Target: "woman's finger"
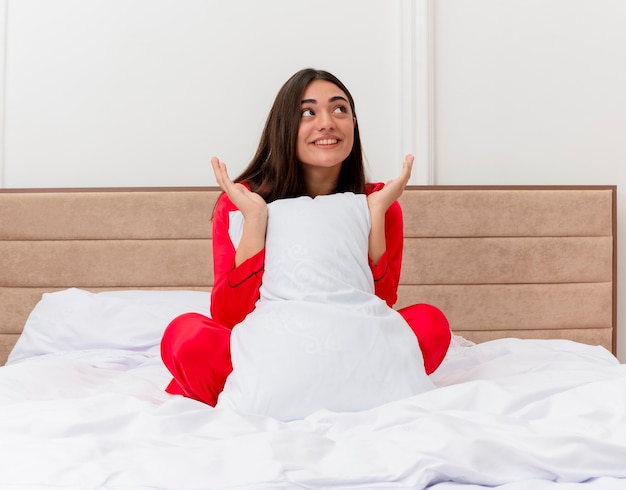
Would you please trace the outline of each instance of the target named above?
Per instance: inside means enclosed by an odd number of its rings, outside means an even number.
[[[407,183],[410,178],[414,161],[414,156],[410,154],[407,154],[403,163],[402,174],[401,174],[405,181],[406,181]]]
[[[229,178],[226,166],[224,162],[220,161],[217,157],[213,157],[211,160],[216,180],[219,186],[228,194],[230,189],[232,189],[233,183]]]
[[[216,157],[212,157],[211,159],[211,163],[216,180],[218,184],[221,188],[221,175],[220,162],[218,158]]]

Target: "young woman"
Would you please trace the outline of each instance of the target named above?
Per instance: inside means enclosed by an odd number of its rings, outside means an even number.
[[[305,196],[313,197],[346,192],[366,195],[371,222],[368,243],[368,260],[374,282],[374,293],[391,307],[396,303],[401,266],[403,243],[403,219],[398,200],[410,177],[414,157],[407,154],[399,177],[384,184],[366,182],[358,125],[353,98],[341,81],[326,71],[304,69],[293,75],[281,88],[270,112],[255,156],[242,174],[233,181],[229,177],[225,164],[215,157],[211,161],[218,184],[224,191],[214,210],[213,231],[214,285],[211,298],[211,319],[193,312],[174,319],[165,331],[161,347],[163,361],[174,377],[166,391],[193,398],[214,406],[232,369],[230,346],[231,329],[255,309],[263,278],[265,263],[265,242],[268,219],[268,204],[277,200]],[[443,360],[451,338],[448,322],[442,312],[430,305],[419,304],[398,310],[410,328],[414,331],[423,355],[426,373],[431,374]],[[230,218],[236,210],[244,217],[240,236],[236,247],[230,235]]]

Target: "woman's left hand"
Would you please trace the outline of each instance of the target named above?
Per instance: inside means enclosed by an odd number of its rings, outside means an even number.
[[[387,182],[382,189],[371,193],[367,197],[367,202],[370,213],[371,222],[369,238],[369,257],[373,265],[376,265],[386,250],[385,221],[385,214],[387,210],[402,194],[410,178],[414,157],[409,154],[405,158],[400,175],[396,178]]]
[[[405,157],[401,173],[398,177],[387,182],[382,189],[372,193],[367,196],[367,200],[370,213],[380,212],[384,213],[394,201],[396,201],[402,194],[410,178],[414,159],[413,155],[410,154]]]

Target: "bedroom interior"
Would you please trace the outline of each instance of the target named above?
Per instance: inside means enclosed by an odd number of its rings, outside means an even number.
[[[406,152],[416,154],[412,185],[616,185],[619,197],[624,183],[626,108],[623,60],[625,4],[616,0],[559,2],[473,1],[471,5],[455,0],[399,0],[384,6],[375,1],[329,2],[337,15],[347,18],[358,14],[360,28],[349,35],[338,33],[336,39],[351,49],[352,63],[320,49],[319,39],[308,37],[290,45],[280,40],[300,36],[298,22],[284,22],[270,34],[260,25],[230,22],[234,18],[259,19],[275,10],[298,17],[298,11],[284,10],[289,1],[273,0],[263,9],[250,0],[224,4],[217,2],[152,2],[149,9],[141,3],[75,4],[66,0],[17,2],[0,0],[0,139],[0,188],[134,187],[215,185],[209,166],[210,156],[219,155],[236,174],[250,157],[266,111],[280,83],[304,64],[323,67],[343,77],[355,96],[371,179],[384,181],[395,176]],[[262,52],[280,49],[280,61],[273,70],[264,70]],[[624,362],[626,336],[618,332],[617,355]],[[323,25],[322,9],[309,12],[311,25]],[[253,79],[254,90],[245,90],[250,73],[266,73]],[[232,111],[232,100],[257,110]],[[619,221],[626,215],[622,198],[617,199]],[[230,50],[216,49],[215,39],[223,39]],[[246,38],[257,38],[254,54]],[[620,260],[617,276],[626,274]],[[383,69],[387,77],[370,76]],[[235,99],[222,96],[232,89]],[[558,35],[552,26],[560,18]],[[382,120],[387,130],[376,130]]]
[[[0,488],[119,488],[175,490],[180,488],[460,490],[617,490],[626,487],[626,299],[620,288],[626,274],[622,231],[626,226],[626,90],[626,3],[619,0],[393,0],[323,0],[298,4],[290,0],[79,2],[68,0],[0,0],[0,451]],[[411,182],[401,199],[405,221],[405,249],[397,308],[419,301],[438,305],[449,317],[454,336],[447,358],[431,378],[437,389],[360,412],[318,411],[301,420],[283,420],[211,407],[163,392],[170,377],[160,361],[158,342],[168,320],[185,311],[208,312],[212,276],[210,213],[219,193],[208,162],[216,154],[237,174],[251,157],[271,101],[283,80],[304,65],[329,70],[344,80],[354,96],[370,179],[382,182],[396,176],[406,152],[416,156]]]

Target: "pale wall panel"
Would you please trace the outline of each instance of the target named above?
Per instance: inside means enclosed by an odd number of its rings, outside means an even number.
[[[345,82],[354,96],[372,179],[386,180],[398,174],[403,158],[401,98],[403,59],[412,57],[402,50],[402,1],[322,0],[312,3],[285,0],[177,0],[93,0],[88,2],[71,0],[8,0],[7,36],[4,187],[205,185],[214,183],[209,161],[214,154],[230,164],[232,174],[239,173],[252,156],[272,100],[283,82],[299,68],[311,66],[330,70]]]

